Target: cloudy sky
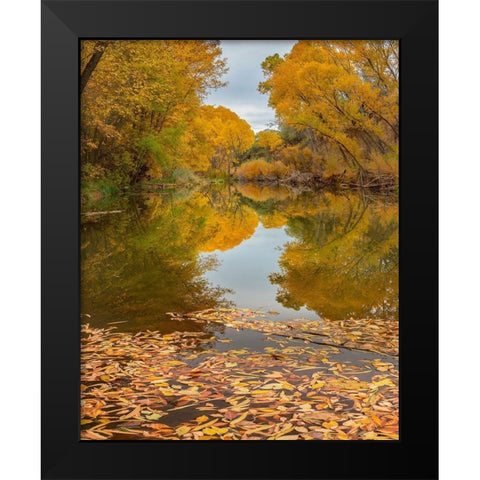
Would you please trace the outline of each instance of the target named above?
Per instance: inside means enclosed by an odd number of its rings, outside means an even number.
[[[258,83],[264,80],[261,64],[267,56],[277,53],[281,55],[288,53],[296,42],[291,40],[222,40],[221,44],[224,58],[226,57],[229,71],[222,79],[228,82],[227,86],[210,93],[205,100],[205,104],[220,105],[227,107],[249,123],[255,132],[268,128],[275,120],[274,111],[268,107],[268,96],[259,93],[257,89]]]

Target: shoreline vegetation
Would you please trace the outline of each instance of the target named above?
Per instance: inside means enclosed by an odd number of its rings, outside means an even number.
[[[186,189],[211,185],[233,185],[256,184],[263,186],[282,186],[303,191],[307,190],[336,189],[342,190],[355,189],[361,189],[377,191],[388,193],[398,191],[398,178],[390,174],[376,174],[365,170],[361,177],[342,174],[334,174],[326,177],[307,173],[293,172],[289,175],[281,178],[268,174],[247,178],[236,175],[230,178],[220,178],[216,180],[206,179],[199,177],[176,183],[164,182],[161,179],[153,182],[139,182],[133,185],[119,187],[112,185],[110,189],[104,185],[89,184],[83,185],[81,192],[82,204],[90,200],[98,200],[130,192],[150,192],[174,189]]]
[[[394,191],[398,188],[398,140],[399,136],[398,91],[398,41],[298,41],[285,56],[275,54],[266,58],[261,66],[265,78],[257,89],[266,96],[276,115],[277,127],[255,133],[249,124],[228,108],[205,104],[208,92],[225,86],[222,78],[228,69],[219,41],[115,40],[84,40],[81,49],[81,183],[82,199],[101,199],[141,185],[159,189],[200,183],[221,183],[250,182],[314,188],[361,188]]]
[[[351,191],[365,192],[366,195],[395,195],[398,191],[398,178],[387,175],[378,176],[367,173],[362,177],[369,182],[365,185],[358,184],[358,178],[349,178],[344,175],[333,175],[329,177],[319,177],[309,174],[299,175],[295,174],[284,178],[277,178],[270,176],[261,176],[251,179],[247,179],[235,177],[228,179],[223,178],[215,180],[198,177],[187,181],[175,183],[164,183],[160,180],[145,182],[139,182],[130,186],[106,188],[102,185],[84,185],[81,191],[82,216],[97,215],[109,213],[121,213],[125,210],[99,211],[90,211],[88,207],[97,208],[96,204],[111,201],[121,197],[133,194],[143,194],[177,192],[182,192],[187,195],[191,192],[200,191],[211,188],[226,188],[241,189],[245,187],[273,189],[278,188],[285,189],[295,196],[307,192],[328,192],[341,194]]]
[[[299,193],[307,191],[337,191],[362,190],[387,194],[395,194],[398,190],[398,177],[391,174],[376,174],[365,170],[361,177],[342,174],[335,174],[325,177],[307,173],[292,172],[289,176],[279,177],[269,174],[247,178],[243,176],[235,175],[230,178],[209,179],[197,176],[181,180],[176,183],[164,182],[160,179],[152,181],[146,181],[120,187],[115,185],[95,184],[83,184],[81,190],[81,201],[82,205],[102,200],[106,200],[130,193],[151,193],[175,190],[179,191],[218,186],[237,186],[248,185],[264,187],[286,187],[294,193]],[[91,212],[83,212],[84,215]]]

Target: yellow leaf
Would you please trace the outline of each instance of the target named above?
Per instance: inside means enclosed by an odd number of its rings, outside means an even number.
[[[332,429],[337,427],[338,425],[339,424],[335,421],[331,421],[329,422],[323,422],[322,425],[325,428]]]
[[[245,434],[250,435],[250,434],[258,432],[264,430],[273,428],[273,426],[271,425],[264,425],[251,429],[249,429],[245,431]]]
[[[180,436],[182,436],[189,432],[191,428],[192,427],[184,426],[180,426],[180,427],[176,429],[176,433]]]
[[[244,413],[230,422],[230,425],[235,425],[243,420],[247,417],[248,413],[248,411]]]
[[[276,433],[274,438],[278,438],[287,434],[294,430],[294,428],[291,423],[287,423],[285,426],[285,428]]]
[[[377,382],[378,381],[373,381],[373,384],[378,387],[381,386],[390,386],[394,387],[395,385],[391,380],[387,378],[387,379],[382,380]]]
[[[372,419],[374,420],[377,425],[382,426],[382,423],[378,416],[376,416],[376,415],[372,413],[370,414]]]
[[[228,432],[228,428],[224,427],[222,428],[216,427],[212,427],[211,430],[212,430],[216,433],[220,435],[222,435]]]
[[[206,428],[211,426],[219,420],[217,419],[215,419],[209,422],[204,423],[194,428],[194,430],[198,430]]]
[[[263,389],[268,390],[278,390],[282,388],[282,384],[280,383],[271,383],[263,386]]]

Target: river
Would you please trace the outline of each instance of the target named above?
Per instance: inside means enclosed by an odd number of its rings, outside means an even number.
[[[356,192],[300,192],[285,188],[246,184],[226,187],[208,187],[126,195],[83,205],[81,243],[82,390],[82,439],[158,439],[398,439],[398,208],[396,196]]]
[[[359,192],[297,192],[287,188],[245,184],[236,186],[131,194],[83,206],[81,237],[81,319],[95,327],[116,326],[119,331],[135,332],[147,329],[169,332],[179,328],[178,322],[172,322],[167,312],[188,312],[223,306],[232,306],[266,311],[268,317],[283,320],[294,318],[346,320],[350,318],[377,317],[395,319],[398,313],[398,197]]]

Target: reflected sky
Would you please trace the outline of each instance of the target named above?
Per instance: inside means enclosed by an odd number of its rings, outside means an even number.
[[[287,234],[284,227],[267,229],[260,224],[256,229],[254,235],[235,248],[224,252],[218,250],[214,252],[221,265],[216,270],[207,272],[204,277],[213,284],[219,284],[234,291],[225,297],[233,301],[238,307],[257,309],[263,311],[274,311],[280,314],[275,318],[282,319],[292,318],[292,309],[286,308],[276,300],[277,286],[272,284],[269,280],[269,275],[278,269],[278,263],[283,245],[291,239]],[[303,307],[295,313],[295,316],[318,320],[319,316]]]

